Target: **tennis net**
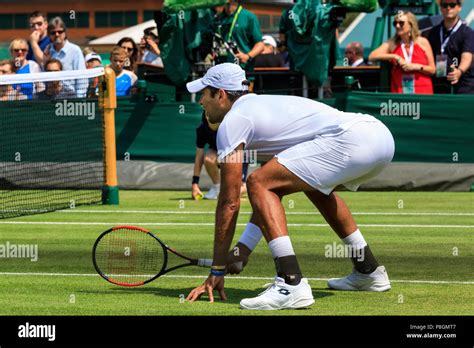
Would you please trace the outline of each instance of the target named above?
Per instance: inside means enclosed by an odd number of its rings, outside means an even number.
[[[0,75],[0,218],[8,218],[75,207],[81,205],[101,202],[104,182],[104,136],[103,113],[100,107],[97,86],[104,73],[103,67],[89,70]]]

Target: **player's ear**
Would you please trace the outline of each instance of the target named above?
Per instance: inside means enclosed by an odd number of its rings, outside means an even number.
[[[219,89],[218,94],[219,92],[219,99],[222,99],[226,97],[226,93],[223,89]]]

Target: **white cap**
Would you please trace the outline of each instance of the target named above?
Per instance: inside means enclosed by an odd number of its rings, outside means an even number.
[[[275,49],[277,46],[276,40],[273,37],[269,35],[264,35],[266,36],[263,36],[262,40],[264,44],[273,46]]]
[[[101,63],[102,63],[102,59],[101,59],[100,55],[94,52],[92,52],[88,54],[85,57],[85,62],[88,62],[95,59],[99,61]]]
[[[209,86],[219,89],[222,89],[228,91],[241,91],[248,90],[248,86],[243,84],[246,79],[245,71],[237,64],[229,63],[222,63],[210,68],[207,72],[204,77],[187,83],[186,87],[190,93],[196,93]]]

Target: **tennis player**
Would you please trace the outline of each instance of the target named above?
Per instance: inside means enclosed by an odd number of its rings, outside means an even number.
[[[217,203],[213,264],[210,274],[204,284],[192,290],[186,299],[194,301],[207,292],[210,302],[214,301],[213,290],[217,290],[225,301],[224,276],[227,265],[240,258],[244,263],[263,235],[267,241],[275,263],[277,275],[273,284],[258,296],[241,300],[240,305],[242,309],[263,310],[292,309],[308,307],[315,302],[307,280],[302,274],[288,234],[285,212],[281,202],[282,196],[302,191],[318,209],[343,242],[356,251],[351,258],[354,265],[353,273],[343,278],[329,280],[329,288],[344,290],[384,291],[390,289],[390,283],[385,268],[378,264],[345,203],[334,191],[340,184],[351,190],[356,190],[360,184],[377,175],[391,162],[394,154],[394,140],[389,130],[379,121],[370,115],[342,112],[321,103],[309,99],[292,96],[248,94],[245,72],[237,65],[226,63],[210,68],[204,77],[187,84],[188,91],[192,93],[202,92],[201,102],[211,123],[220,123],[217,136],[218,159],[221,163],[221,192]],[[249,176],[247,183],[248,194],[253,210],[253,215],[237,245],[237,257],[229,261],[229,250],[234,235],[240,204],[240,178],[242,174],[242,159],[248,150],[257,151],[257,157],[268,162]]]

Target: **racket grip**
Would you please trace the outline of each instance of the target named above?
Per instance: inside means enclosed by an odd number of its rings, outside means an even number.
[[[198,259],[198,263],[197,266],[202,267],[211,267],[213,262],[213,260],[211,259]]]

